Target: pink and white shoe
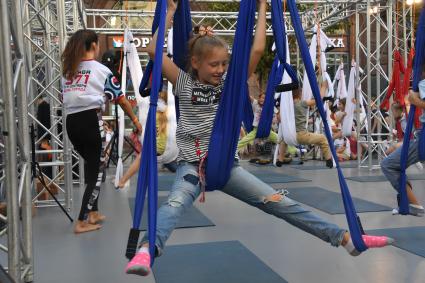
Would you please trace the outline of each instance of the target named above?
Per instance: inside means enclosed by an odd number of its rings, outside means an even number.
[[[147,276],[151,272],[150,263],[150,256],[148,252],[138,252],[127,265],[125,271],[128,274],[133,274],[141,276]]]
[[[384,247],[393,243],[394,243],[394,239],[384,236],[376,236],[366,235],[362,235],[362,237],[365,243],[368,248],[379,248]]]

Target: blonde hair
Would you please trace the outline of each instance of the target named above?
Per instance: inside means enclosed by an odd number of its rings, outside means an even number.
[[[158,135],[166,134],[168,122],[167,116],[168,106],[167,106],[165,111],[161,112],[162,111],[157,111],[156,116],[157,127],[157,131]],[[163,100],[166,104],[167,102],[167,97],[168,95],[166,91],[161,91],[158,96],[158,98]]]
[[[189,50],[188,71],[193,77],[197,77],[197,71],[191,67],[191,57],[196,57],[202,60],[212,52],[213,48],[217,47],[221,48],[228,49],[228,44],[221,38],[217,36],[211,35],[203,35],[197,34],[190,39],[188,44],[189,46]]]
[[[166,134],[168,122],[167,115],[167,110],[163,112],[157,111],[156,115],[156,119],[157,125],[156,123],[157,131],[158,135]]]

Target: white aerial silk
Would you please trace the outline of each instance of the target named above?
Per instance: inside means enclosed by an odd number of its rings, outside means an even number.
[[[328,73],[326,71],[327,67],[325,49],[326,51],[327,46],[336,46],[317,25],[313,29],[314,33],[311,41],[309,50],[311,59],[314,67],[316,65],[317,59],[317,45],[319,40],[317,34],[319,30],[320,46],[321,50],[319,59],[322,72],[322,80],[327,81],[328,85],[328,92],[327,96],[334,96],[333,88],[333,84]],[[303,82],[302,97],[303,100],[309,100],[313,98],[311,87],[307,75],[306,71],[304,70]],[[315,119],[315,132],[319,133],[321,130],[322,122],[321,118]],[[331,124],[330,111],[327,103],[325,103],[324,108],[325,108],[328,124]],[[308,118],[310,115],[309,110],[306,117],[306,129],[308,125]]]
[[[176,114],[175,102],[174,95],[172,91],[172,84],[168,82],[167,91],[167,140],[165,149],[163,154],[157,157],[157,162],[162,164],[166,164],[171,162],[175,160],[178,156],[179,150],[176,143],[176,131],[177,127]]]
[[[317,33],[319,29],[320,38],[321,58],[320,57],[321,68],[323,72],[326,72],[326,60],[325,51],[327,46],[335,46],[333,42],[329,39],[323,31],[316,26],[312,29],[314,33],[311,41],[309,51],[313,66],[315,66],[317,61],[317,46],[318,42]],[[308,78],[306,70],[304,70],[303,81],[303,85],[302,100],[309,100],[313,98],[311,87]]]
[[[339,99],[346,98],[348,94],[347,93],[346,79],[345,77],[344,66],[342,62],[338,68],[337,72],[336,72],[333,84],[335,85],[337,82],[337,89],[335,99],[335,104],[337,103]]]
[[[118,158],[115,177],[114,185],[118,188],[119,180],[122,178],[123,174],[123,163],[122,158],[124,138],[125,125],[124,120],[124,112],[121,107],[116,106],[115,111],[118,111],[118,133],[119,131],[118,140]],[[126,68],[127,70],[126,59],[123,55],[122,69],[121,88],[125,96],[126,90]],[[128,40],[126,33],[124,35],[124,41]]]
[[[126,83],[125,79],[126,73],[126,67],[128,64],[138,108],[139,121],[143,128],[140,138],[141,143],[143,143],[143,137],[145,132],[148,113],[149,109],[150,99],[149,97],[141,97],[139,90],[139,88],[143,75],[139,57],[134,41],[132,33],[126,28],[124,36],[124,51],[122,88],[124,92],[126,88]],[[166,148],[163,155],[157,157],[158,159],[158,163],[168,163],[176,159],[178,154],[178,150],[176,142],[176,130],[177,126],[175,104],[174,96],[172,92],[172,86],[169,82],[168,86],[167,97],[168,104],[167,111],[167,118],[168,122],[167,129],[167,139]],[[123,142],[124,136],[124,119],[120,120],[120,139],[122,137],[122,142],[119,141],[119,156],[122,155]],[[116,183],[118,179],[117,176],[122,176],[122,167],[118,163],[116,177]],[[172,48],[172,29],[168,38],[168,48]],[[121,124],[121,120],[123,121],[122,127]]]
[[[168,83],[167,88],[167,141],[163,155],[157,156],[158,163],[165,164],[169,163],[173,161],[177,158],[179,151],[176,142],[176,136],[177,122],[176,115],[175,100],[171,83]],[[172,55],[173,54],[172,50],[173,46],[173,29],[171,29],[168,35],[167,42],[167,50],[168,54]]]
[[[282,137],[286,144],[290,145],[295,146],[297,145],[296,132],[295,119],[293,98],[292,91],[287,91],[289,92],[278,93],[275,95],[280,95],[280,111],[281,123],[279,124],[279,128],[278,132],[280,132]],[[287,72],[285,72],[282,79],[281,84],[287,84],[291,83],[291,79]],[[287,63],[290,64],[290,60],[289,47],[287,37],[286,40],[286,52],[287,50],[286,59]]]
[[[356,104],[354,100],[355,98],[355,87],[356,73],[356,69],[355,65],[352,65],[350,72],[350,74],[347,94],[346,101],[345,110],[344,110],[346,114],[342,122],[342,132],[343,136],[348,137],[346,136],[351,136],[353,124],[354,117],[354,113],[356,108]]]
[[[296,133],[295,118],[292,91],[287,91],[289,92],[277,93],[275,94],[275,98],[280,95],[280,118],[281,120],[278,129],[278,134],[279,140],[283,140],[286,144],[296,146],[297,144]],[[291,83],[291,79],[287,72],[284,73],[281,83],[286,84]],[[286,61],[289,65],[290,63],[289,45],[286,37]],[[277,146],[274,153],[273,164],[276,164],[277,158],[279,154],[279,146]],[[273,45],[273,50],[275,47]]]
[[[326,72],[327,68],[326,55],[325,51],[328,46],[336,46],[319,27],[315,26],[313,29],[314,34],[311,41],[309,50],[311,59],[314,67],[316,65],[317,59],[317,45],[320,39],[320,68],[322,72],[322,80],[320,84],[324,81],[327,81],[328,85],[328,92],[326,96],[334,96],[333,85],[330,78],[329,74]],[[312,90],[307,74],[306,70],[304,70],[303,80],[302,99],[305,100],[309,100],[313,98]],[[323,125],[321,117],[315,120],[315,133],[322,133],[322,125]],[[327,103],[325,103],[324,106],[326,114],[326,118],[329,125],[332,125],[332,120],[330,116],[330,110]],[[308,119],[310,115],[309,110],[306,117],[306,129],[308,125]],[[335,167],[335,160],[334,165]]]
[[[149,104],[150,100],[149,97],[141,97],[139,91],[139,87],[142,80],[143,74],[137,49],[134,43],[133,34],[126,28],[124,39],[124,57],[129,69],[133,86],[138,108],[138,114],[140,123],[143,129],[141,135],[143,138],[149,109]],[[144,139],[141,139],[142,144]]]

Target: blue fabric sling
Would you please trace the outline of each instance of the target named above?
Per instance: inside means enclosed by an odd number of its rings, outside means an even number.
[[[156,247],[155,243],[156,235],[156,219],[158,192],[157,158],[156,157],[156,114],[158,94],[162,86],[162,79],[161,74],[164,39],[165,35],[166,0],[158,0],[155,15],[154,23],[158,29],[157,43],[155,49],[155,61],[152,72],[152,83],[150,95],[150,104],[146,126],[139,171],[135,204],[135,208],[133,220],[133,227],[130,232],[126,255],[129,259],[134,256],[137,246],[140,225],[146,193],[148,194],[148,225],[149,247],[151,258],[151,266],[155,258],[155,253]]]
[[[192,24],[190,12],[190,6],[188,0],[180,0],[177,7],[176,11],[174,15],[173,24],[173,60],[176,65],[182,70],[186,70],[187,64],[188,46],[188,42],[192,33]],[[178,97],[175,97],[175,102],[177,121],[179,117],[179,102]]]
[[[232,49],[232,55],[219,105],[216,116],[209,144],[206,171],[206,190],[213,190],[222,188],[227,182],[230,177],[230,173],[233,166],[236,149],[238,142],[243,113],[243,107],[248,92],[247,85],[247,80],[253,29],[255,17],[256,5],[256,0],[241,0],[237,23],[235,37]]]
[[[419,156],[419,160],[421,161],[425,161],[425,123],[422,123],[422,130],[419,137],[418,152]]]
[[[243,106],[244,108],[242,122],[243,120],[243,126],[247,132],[251,132],[253,129],[253,121],[254,117],[253,113],[252,106],[249,95],[249,94],[247,91],[246,97],[243,103],[244,103]]]
[[[279,64],[279,59],[277,55],[274,60],[268,77],[268,81],[265,96],[265,98],[257,130],[256,138],[267,138],[270,134],[272,122],[274,111],[274,99],[275,89],[276,85],[280,83],[282,76],[279,77],[277,73],[280,71]]]
[[[400,166],[401,168],[399,186],[399,213],[403,215],[409,214],[409,204],[406,189],[407,178],[406,174],[408,155],[408,150],[410,142],[410,138],[414,122],[414,116],[417,106],[411,105],[407,121],[407,125],[405,130],[400,160]],[[425,6],[423,6],[421,12],[416,33],[416,41],[415,48],[416,52],[414,61],[413,72],[413,81],[412,86],[414,91],[419,91],[418,86],[422,76],[422,67],[425,62]],[[421,136],[420,134],[418,145],[419,156],[420,160],[425,160],[425,126],[423,122]]]
[[[153,70],[153,61],[149,60],[144,72],[139,88],[139,93],[144,93],[144,91],[147,87]],[[152,29],[152,36],[156,30],[157,29],[160,22],[160,20],[158,16],[156,16],[160,14],[161,5],[156,5],[154,19],[153,18]]]
[[[298,82],[296,74],[292,68],[286,61],[286,36],[287,36],[284,24],[284,19],[282,5],[282,1],[271,1],[271,11],[272,26],[276,49],[276,57],[274,61],[269,75],[264,104],[260,118],[256,138],[267,138],[270,134],[274,110],[274,101],[275,87],[280,84],[284,73],[286,71],[292,80],[294,82]]]
[[[360,253],[367,249],[362,237],[362,228],[358,217],[346,182],[339,164],[328,123],[327,122],[325,110],[320,95],[320,91],[316,80],[316,76],[310,56],[309,51],[301,23],[296,5],[295,0],[289,0],[287,2],[296,36],[307,74],[320,115],[323,121],[326,137],[333,156],[336,163],[339,181],[347,220],[352,240],[355,247]]]

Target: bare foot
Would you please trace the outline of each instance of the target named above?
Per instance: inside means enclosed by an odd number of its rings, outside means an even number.
[[[97,211],[92,211],[94,212],[90,212],[88,216],[88,223],[91,224],[96,224],[105,220],[106,218],[105,216],[101,214]]]
[[[79,234],[79,233],[83,233],[97,230],[101,228],[101,225],[95,224],[91,224],[83,221],[79,221],[79,219],[75,225],[74,229],[74,233]]]

